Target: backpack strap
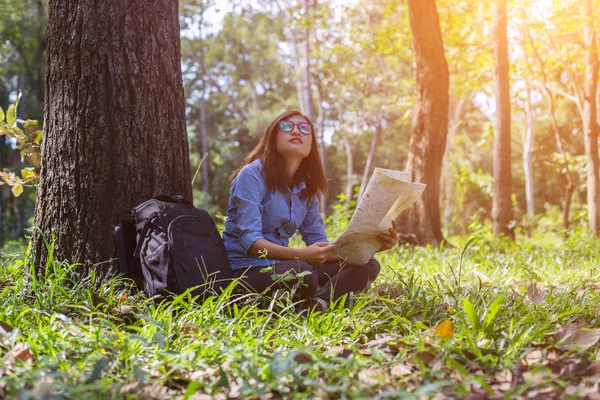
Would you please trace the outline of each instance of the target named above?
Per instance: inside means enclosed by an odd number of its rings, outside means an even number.
[[[158,200],[166,202],[177,203],[192,204],[191,202],[187,200],[181,195],[172,196],[163,194],[160,194],[154,197],[154,198]]]
[[[147,233],[151,223],[158,217],[159,213],[155,211],[147,217],[144,221],[142,229],[138,237],[138,238],[135,250],[133,255],[134,259],[139,257],[143,241],[143,239]]]

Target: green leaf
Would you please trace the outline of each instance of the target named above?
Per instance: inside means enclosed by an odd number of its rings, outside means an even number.
[[[13,185],[11,190],[13,194],[15,197],[19,197],[22,194],[23,190],[23,186],[20,184],[17,184]]]
[[[5,114],[3,109],[0,106],[0,122],[4,122],[5,118]]]
[[[497,314],[500,310],[504,300],[504,295],[499,295],[501,296],[497,297],[495,301],[488,307],[485,318],[485,327],[487,328],[493,325],[496,319]]]
[[[467,317],[472,326],[475,330],[479,330],[480,328],[480,324],[478,316],[473,305],[468,299],[464,298],[463,305],[464,310]]]
[[[16,119],[16,109],[15,104],[11,104],[8,109],[6,117],[6,121],[9,127],[13,127],[15,123]]]
[[[36,176],[35,172],[33,168],[23,168],[21,172],[22,178],[25,179],[32,178]]]
[[[109,360],[106,358],[100,358],[95,364],[93,371],[88,380],[88,382],[93,382],[99,379],[101,375],[104,370],[109,364]]]
[[[43,132],[41,131],[39,131],[37,136],[36,137],[34,141],[34,143],[40,143],[42,140],[43,136]]]

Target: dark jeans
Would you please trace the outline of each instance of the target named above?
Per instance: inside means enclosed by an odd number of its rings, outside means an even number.
[[[313,266],[303,261],[295,260],[282,261],[274,265],[272,271],[260,272],[265,267],[252,267],[233,271],[234,278],[243,277],[238,287],[242,290],[247,288],[259,293],[284,288],[290,288],[301,282],[299,289],[299,295],[304,299],[317,296],[327,301],[334,300],[347,293],[360,291],[366,288],[369,282],[373,282],[380,272],[380,264],[373,257],[367,264],[360,266],[350,265],[343,262],[336,262],[326,263],[321,266]],[[310,272],[310,274],[304,274],[297,276],[303,272]],[[281,275],[274,279],[273,274]]]

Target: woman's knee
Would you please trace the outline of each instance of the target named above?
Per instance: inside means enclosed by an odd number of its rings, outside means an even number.
[[[363,267],[368,280],[372,282],[376,279],[379,274],[381,269],[380,264],[375,258],[371,258],[371,260],[366,264]]]

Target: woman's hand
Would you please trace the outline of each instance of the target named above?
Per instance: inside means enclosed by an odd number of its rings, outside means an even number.
[[[389,229],[387,233],[381,233],[377,235],[377,239],[382,242],[382,246],[379,248],[378,252],[388,250],[392,248],[393,246],[397,244],[397,226],[396,222],[392,219],[392,228]]]
[[[300,259],[310,264],[315,266],[319,266],[326,262],[336,248],[337,246],[328,242],[317,242],[305,248],[301,249],[301,255]]]

